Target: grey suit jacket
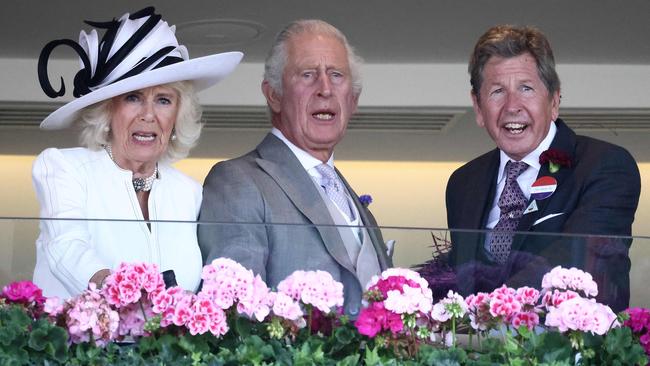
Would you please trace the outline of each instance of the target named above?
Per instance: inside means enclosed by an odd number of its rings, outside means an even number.
[[[241,157],[216,164],[205,179],[198,238],[205,264],[218,257],[227,257],[237,261],[261,276],[269,286],[274,286],[296,270],[325,270],[345,286],[345,312],[353,316],[358,312],[364,284],[359,283],[338,230],[334,223],[312,179],[289,148],[275,136],[268,134],[255,150]],[[370,227],[368,231],[375,249],[382,271],[392,265],[379,229]],[[364,225],[373,227],[377,225],[371,213],[359,203],[357,195],[339,172],[339,174],[356,204]]]

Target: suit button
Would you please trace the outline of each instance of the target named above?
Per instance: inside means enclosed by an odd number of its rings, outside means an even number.
[[[349,308],[349,314],[353,316],[357,315],[359,312],[359,305],[354,305]]]

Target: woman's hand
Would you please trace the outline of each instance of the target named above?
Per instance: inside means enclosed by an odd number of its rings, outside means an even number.
[[[112,273],[109,269],[104,269],[97,271],[91,278],[89,282],[89,283],[93,283],[96,285],[97,289],[101,289],[104,284],[104,280]]]

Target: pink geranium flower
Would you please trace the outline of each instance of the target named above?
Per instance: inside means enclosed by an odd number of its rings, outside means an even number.
[[[275,315],[288,320],[293,321],[297,321],[302,318],[303,312],[300,307],[299,303],[294,300],[289,295],[279,292],[272,295],[273,306],[272,310]]]
[[[576,268],[567,269],[560,266],[557,266],[544,276],[542,280],[542,288],[547,291],[554,289],[563,290],[571,290],[577,292],[582,292],[587,297],[594,297],[598,294],[597,285],[590,274]]]
[[[278,284],[278,292],[282,292],[295,300],[314,307],[326,314],[343,305],[344,300],[343,293],[343,285],[339,282],[334,280],[329,272],[321,271],[296,271]]]
[[[203,285],[200,296],[212,299],[220,309],[225,310],[230,308],[235,305],[238,313],[247,315],[250,318],[254,318],[261,322],[269,314],[272,303],[270,299],[270,291],[259,275],[254,275],[252,271],[247,269],[238,263],[228,258],[217,258],[210,264],[205,266],[202,273]]]
[[[469,308],[464,298],[457,293],[450,290],[445,298],[444,298],[434,305],[431,314],[431,318],[439,323],[443,323],[453,318],[462,319],[469,310]]]
[[[374,302],[360,312],[359,316],[355,323],[356,328],[358,329],[359,333],[372,338],[382,331],[387,330],[394,334],[399,333],[403,328],[403,323],[400,315],[390,311],[386,310],[381,302]]]
[[[476,330],[486,330],[488,329],[493,318],[490,313],[490,295],[486,293],[480,292],[479,293],[470,295],[465,299],[468,309],[471,327]]]
[[[96,345],[103,346],[115,339],[118,335],[119,319],[119,313],[112,309],[110,305],[97,289],[94,284],[90,284],[90,288],[77,297],[67,300],[60,315],[67,327],[71,342],[76,343],[88,342],[92,339]]]
[[[556,289],[545,293],[542,299],[542,305],[546,307],[547,309],[551,307],[555,307],[559,306],[563,302],[574,298],[581,297],[578,293],[570,290],[562,291]]]
[[[19,282],[14,282],[4,287],[1,296],[3,297],[11,302],[27,304],[28,303],[36,303],[41,304],[46,300],[42,295],[42,291],[40,288],[30,281],[17,281]]]
[[[428,286],[427,281],[420,277],[418,273],[410,270],[398,268],[391,268],[386,270],[379,276],[374,276],[368,284],[365,299],[369,302],[368,306],[362,308],[355,324],[360,333],[372,337],[383,332],[390,332],[391,336],[398,336],[405,332],[415,332],[417,327],[427,327],[432,307],[432,293]]]
[[[119,308],[131,304],[137,303],[143,294],[150,300],[159,292],[165,289],[161,272],[155,264],[141,263],[132,264],[126,263],[121,263],[115,271],[106,278],[102,292],[110,304]]]
[[[519,328],[520,326],[524,326],[530,329],[532,329],[539,324],[539,316],[536,312],[532,311],[526,311],[522,312],[519,312],[514,315],[511,320],[512,327]]]
[[[523,305],[535,306],[539,300],[540,296],[540,291],[534,288],[528,287],[521,287],[516,290],[515,298]]]
[[[494,290],[490,295],[490,303],[489,307],[491,316],[499,317],[506,321],[508,321],[517,313],[522,309],[522,305],[516,296],[516,291],[503,285],[503,286]]]
[[[592,299],[586,299],[581,297],[577,297],[562,302],[558,307],[551,307],[546,317],[545,326],[555,327],[561,332],[571,331],[569,330],[588,332],[603,335],[611,328],[620,326],[613,311],[607,306],[601,304]]]

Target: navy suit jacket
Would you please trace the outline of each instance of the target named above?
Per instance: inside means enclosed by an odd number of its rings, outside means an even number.
[[[541,166],[538,177],[551,176],[557,180],[557,188],[550,197],[536,202],[538,210],[523,215],[516,230],[522,233],[514,237],[510,257],[505,265],[493,267],[484,250],[485,234],[461,230],[451,232],[452,248],[449,258],[459,275],[459,290],[465,294],[480,291],[488,291],[504,283],[516,287],[525,285],[540,288],[542,275],[557,265],[581,268],[591,273],[599,286],[598,300],[608,304],[616,311],[625,309],[629,301],[629,279],[630,261],[628,255],[631,239],[601,237],[537,235],[540,233],[587,234],[629,236],[640,194],[640,176],[635,160],[624,148],[588,137],[577,135],[559,118],[556,122],[557,133],[550,147],[567,153],[572,159],[572,167],[563,167],[551,174],[547,163]],[[452,174],[447,185],[446,198],[448,225],[449,229],[484,229],[495,197],[496,181],[500,159],[499,149],[495,149],[467,163]],[[560,214],[537,223],[535,221],[553,214]]]

